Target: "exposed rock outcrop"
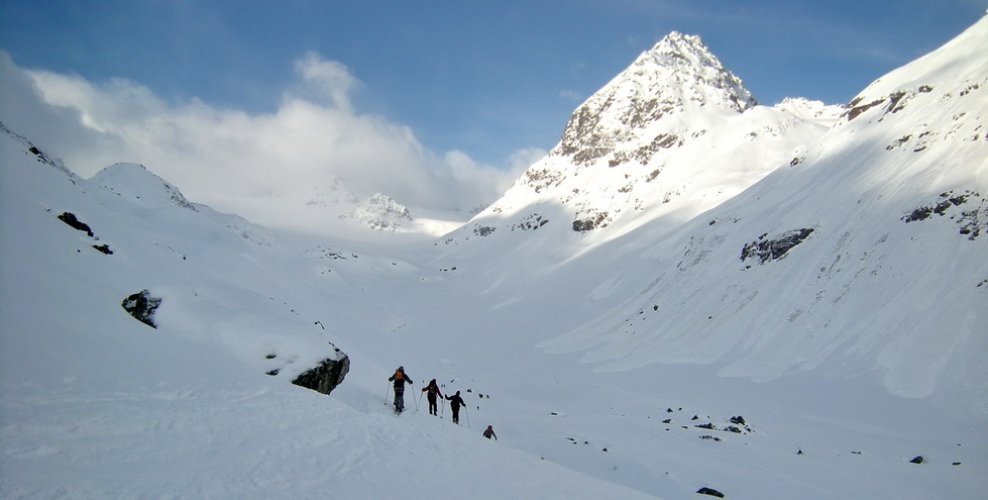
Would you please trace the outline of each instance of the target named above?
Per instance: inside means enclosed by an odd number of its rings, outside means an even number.
[[[163,299],[155,297],[150,294],[149,290],[145,289],[140,292],[132,294],[123,300],[121,306],[136,319],[154,328],[158,328],[153,318]]]
[[[338,349],[334,349],[338,357],[334,358],[327,358],[321,361],[318,366],[304,372],[294,379],[292,383],[327,395],[331,393],[336,387],[342,383],[349,370],[349,358]]]
[[[748,259],[757,259],[760,264],[770,261],[781,259],[791,249],[805,240],[814,230],[810,228],[803,228],[785,232],[775,238],[771,239],[767,239],[767,233],[759,236],[758,240],[746,244],[742,249],[740,259],[744,261]]]
[[[57,218],[74,229],[84,232],[90,237],[95,236],[89,225],[79,220],[76,215],[70,212],[64,212],[57,217]]]

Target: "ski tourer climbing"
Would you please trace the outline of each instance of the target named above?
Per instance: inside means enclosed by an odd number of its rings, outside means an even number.
[[[453,422],[457,424],[459,423],[459,410],[461,406],[465,406],[465,402],[460,395],[460,391],[458,391],[452,396],[445,396],[446,400],[450,401],[450,405],[453,417]]]
[[[437,397],[444,397],[441,393],[438,385],[436,379],[432,379],[426,387],[424,387],[421,391],[426,393],[427,398],[429,405],[429,414],[438,416],[437,401]]]
[[[496,442],[497,438],[497,437],[492,427],[492,425],[488,425],[486,429],[483,433],[483,436],[488,439],[489,439],[493,438]]]
[[[393,382],[395,395],[394,398],[394,407],[396,413],[401,413],[404,409],[404,400],[403,396],[405,383],[412,384],[413,382],[404,371],[403,366],[399,366],[393,375],[388,380]]]

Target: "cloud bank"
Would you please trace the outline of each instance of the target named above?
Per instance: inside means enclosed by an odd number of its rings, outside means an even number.
[[[177,103],[166,102],[145,86],[122,78],[95,83],[78,76],[17,67],[8,55],[0,50],[0,79],[5,82],[0,95],[0,117],[10,128],[26,136],[79,175],[89,177],[108,165],[123,161],[139,163],[181,189],[190,199],[273,226],[297,219],[299,207],[327,207],[342,199],[353,201],[381,192],[419,212],[447,214],[466,220],[471,212],[492,203],[544,150],[521,150],[508,159],[507,169],[478,164],[461,150],[436,154],[423,146],[409,127],[354,108],[351,96],[361,84],[343,64],[309,53],[294,62],[294,82],[283,91],[277,109],[269,113],[249,113],[241,110],[215,107],[199,100]],[[317,225],[330,224],[329,219],[309,221]]]

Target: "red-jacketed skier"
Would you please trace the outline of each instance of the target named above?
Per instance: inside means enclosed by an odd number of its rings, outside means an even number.
[[[406,382],[411,385],[413,382],[404,371],[403,366],[399,366],[393,375],[388,380],[394,382],[394,393],[395,391],[394,403],[395,413],[401,413],[404,409],[404,401],[403,397],[404,389],[404,385]]]
[[[436,381],[436,379],[432,379],[426,387],[421,390],[422,392],[426,392],[427,399],[429,404],[429,414],[438,416],[437,397],[444,397],[441,393]]]

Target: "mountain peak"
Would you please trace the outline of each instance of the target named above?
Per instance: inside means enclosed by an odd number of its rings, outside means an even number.
[[[711,60],[716,60],[703,43],[699,36],[684,34],[674,30],[654,45],[652,49],[643,53],[641,57],[649,56],[656,57],[688,58],[696,60],[700,59]]]
[[[741,80],[723,66],[716,56],[709,50],[698,35],[687,35],[674,30],[658,42],[649,50],[642,53],[626,72],[630,71],[639,76],[644,76],[649,73],[662,76],[668,92],[679,94],[681,104],[696,104],[700,106],[714,106],[741,112],[758,103],[743,86]]]
[[[630,66],[618,75],[575,110],[565,128],[559,144],[552,152],[557,155],[571,157],[576,164],[587,165],[609,156],[629,142],[650,144],[657,138],[669,136],[669,131],[656,126],[664,117],[684,114],[688,110],[703,109],[713,113],[725,111],[740,113],[758,104],[739,79],[724,67],[702,42],[699,36],[672,32],[661,40],[651,49],[640,54]]]

